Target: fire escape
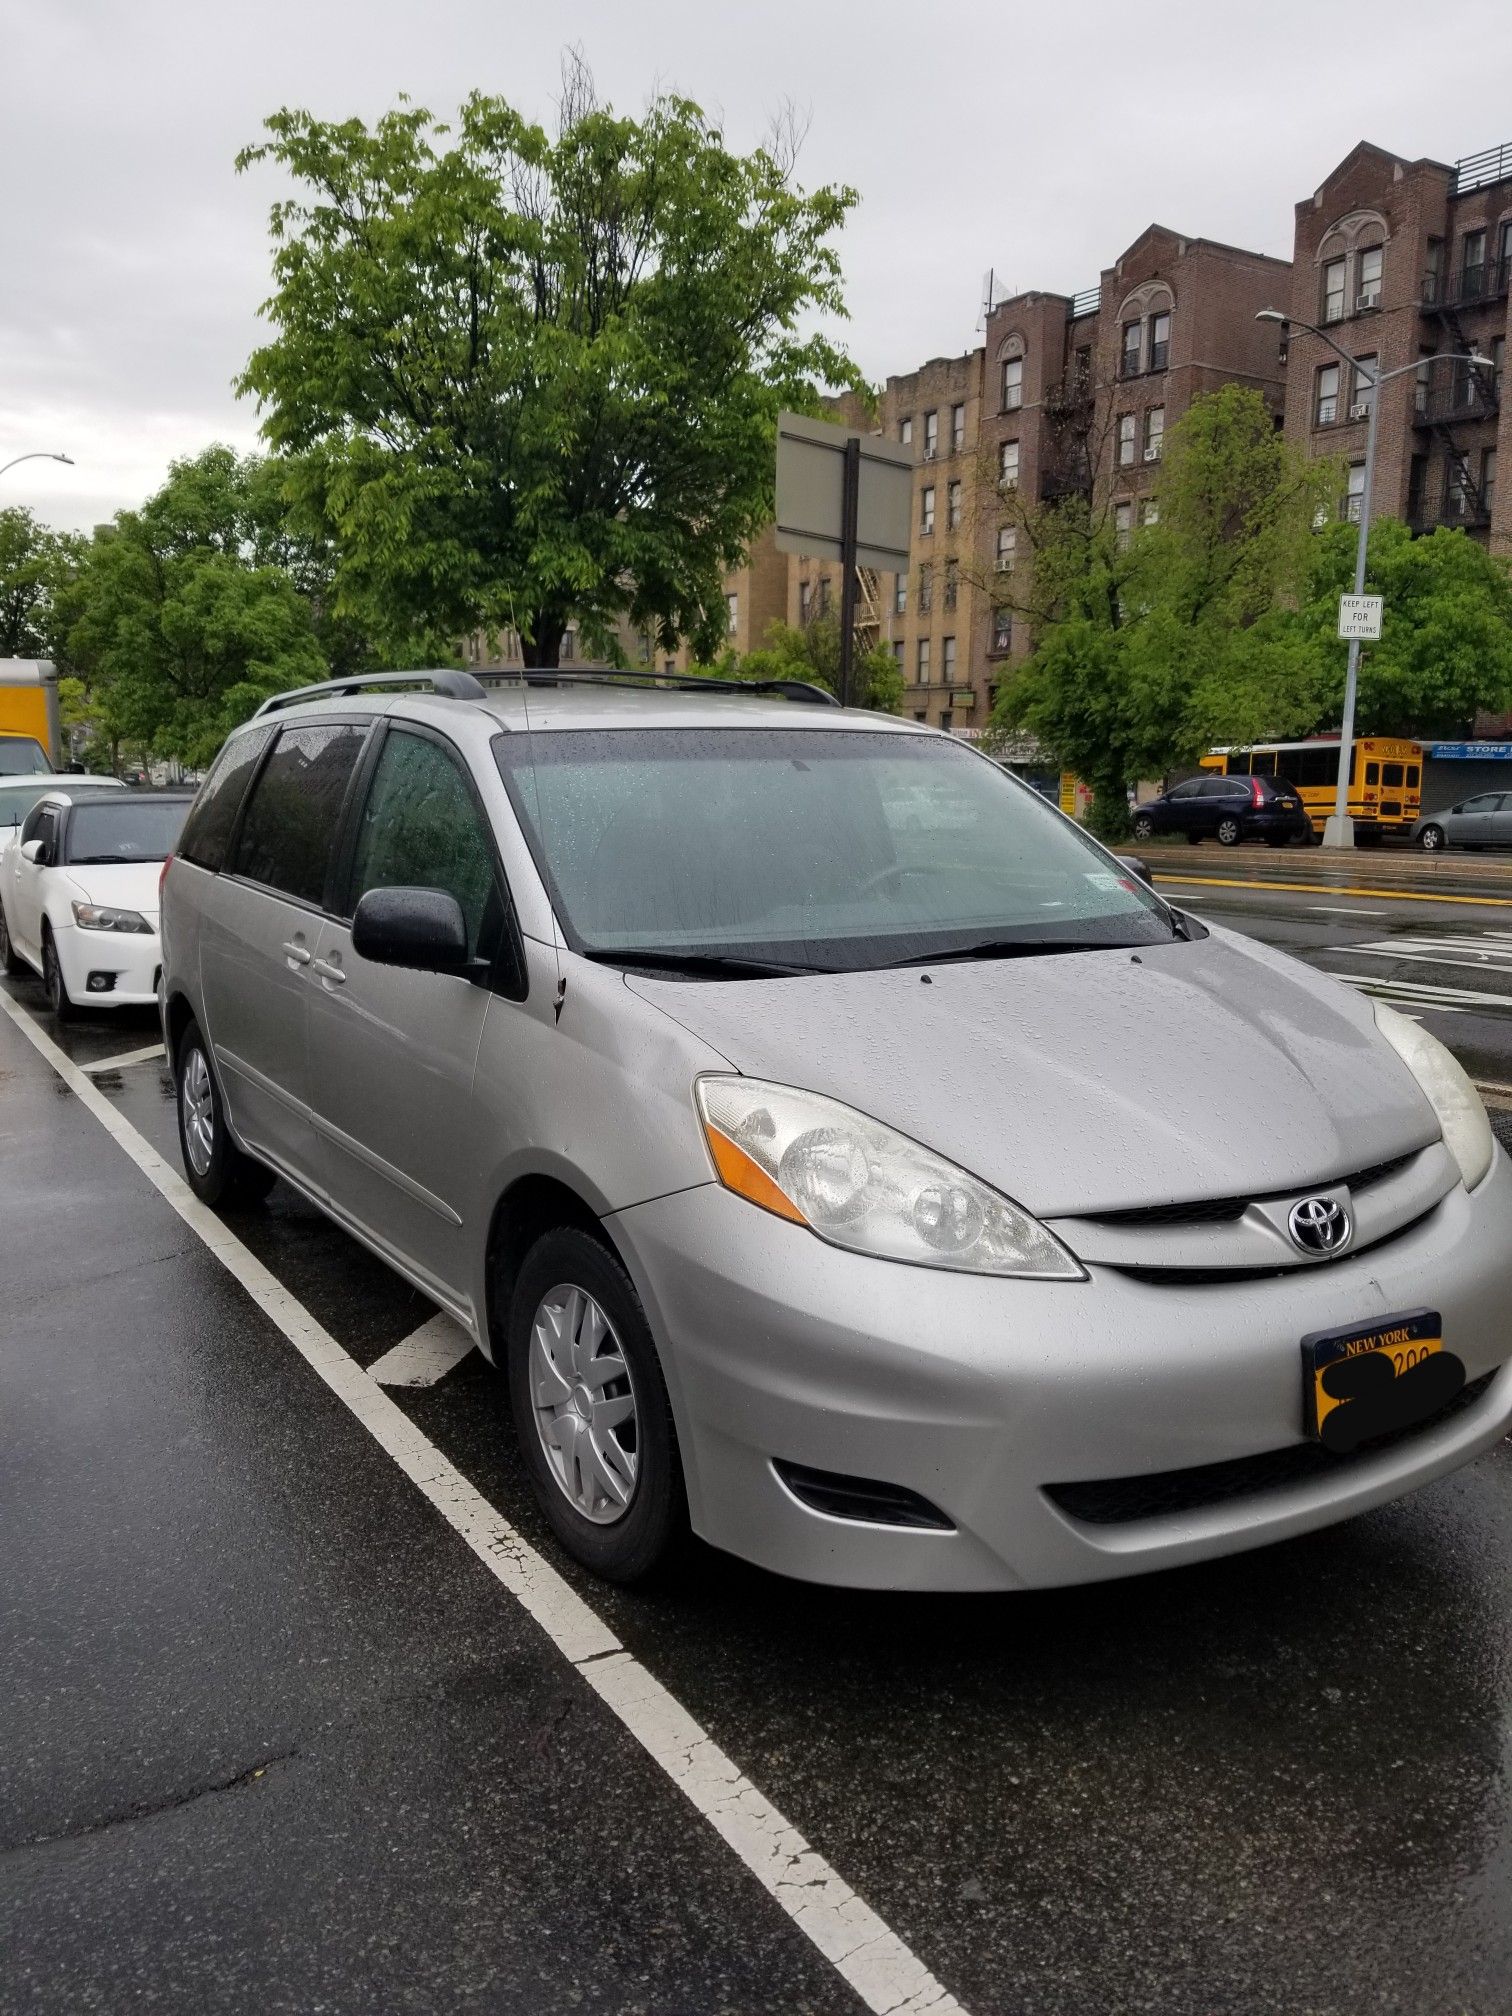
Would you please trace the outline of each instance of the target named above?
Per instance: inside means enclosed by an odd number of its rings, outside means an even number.
[[[1442,524],[1483,531],[1490,527],[1492,500],[1485,492],[1464,428],[1498,416],[1500,400],[1500,374],[1489,365],[1480,368],[1463,362],[1440,363],[1426,357],[1415,387],[1414,425],[1445,451],[1445,477],[1440,493],[1426,496],[1418,482],[1408,500],[1408,518],[1414,530],[1425,531]],[[1499,257],[1465,265],[1456,272],[1425,274],[1421,291],[1420,310],[1442,330],[1444,347],[1463,356],[1487,348],[1466,329],[1466,312],[1506,299],[1512,259]],[[1418,470],[1426,465],[1426,456],[1417,462]]]

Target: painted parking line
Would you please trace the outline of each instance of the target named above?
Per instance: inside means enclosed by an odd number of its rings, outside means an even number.
[[[369,1378],[386,1387],[417,1388],[434,1386],[475,1348],[471,1337],[454,1319],[441,1311],[367,1368]]]
[[[183,1179],[22,1008],[0,991],[0,1008],[185,1223],[502,1585],[864,2003],[878,2016],[968,2016],[957,2000],[769,1801],[545,1558],[522,1537],[215,1214],[199,1202]]]
[[[1362,909],[1354,905],[1343,906],[1339,905],[1314,905],[1307,906],[1316,913],[1333,914],[1355,917],[1373,917],[1390,915],[1386,909]]]
[[[1206,887],[1299,893],[1387,898],[1394,902],[1419,902],[1479,907],[1512,908],[1512,897],[1486,897],[1431,893],[1374,887],[1355,888],[1254,879],[1166,875],[1157,873],[1153,878],[1155,883],[1178,887]]]
[[[164,1062],[164,1045],[160,1042],[132,1051],[94,1060],[78,1067],[86,1074],[92,1076],[98,1073],[135,1066],[153,1060]]]

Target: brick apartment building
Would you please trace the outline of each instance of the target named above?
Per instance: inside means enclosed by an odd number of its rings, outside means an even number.
[[[1500,409],[1512,259],[1512,144],[1451,164],[1407,160],[1361,141],[1309,198],[1297,204],[1290,303],[1291,315],[1321,325],[1351,357],[1383,373],[1418,364],[1381,391],[1372,515],[1401,517],[1419,531],[1454,525],[1503,552],[1512,551],[1512,499],[1498,494],[1496,475],[1503,428],[1512,424]],[[1287,362],[1286,429],[1290,438],[1313,454],[1342,455],[1347,464],[1344,510],[1358,516],[1371,393],[1363,380],[1309,331],[1294,327]],[[1474,351],[1493,361],[1488,371],[1448,361],[1449,355]]]

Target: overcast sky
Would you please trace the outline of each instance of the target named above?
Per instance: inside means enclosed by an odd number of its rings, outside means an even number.
[[[0,479],[0,504],[27,503],[53,524],[87,526],[154,489],[170,461],[218,439],[253,445],[257,415],[229,389],[257,335],[256,308],[268,291],[266,216],[272,173],[233,174],[233,154],[281,104],[373,119],[402,92],[441,114],[479,87],[549,120],[564,44],[581,43],[605,98],[634,111],[659,81],[721,116],[729,145],[748,148],[786,97],[811,116],[800,179],[850,181],[863,197],[843,242],[852,353],[874,379],[974,345],[982,272],[994,266],[1001,292],[1037,286],[1071,293],[1087,285],[1152,220],[1279,255],[1290,253],[1292,208],[1358,139],[1449,160],[1512,138],[1512,4],[1465,0],[1446,15],[1406,0],[1344,7],[1326,0],[1086,0],[1057,8],[992,0],[530,0],[0,0],[0,463],[33,448],[66,450],[78,466],[31,462]]]

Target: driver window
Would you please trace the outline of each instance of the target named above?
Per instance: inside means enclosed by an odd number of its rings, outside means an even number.
[[[370,890],[388,887],[435,887],[456,896],[467,925],[469,957],[492,960],[501,946],[505,909],[483,820],[462,773],[450,755],[431,738],[396,729],[387,735],[374,773],[357,835],[351,894],[352,906]]]
[[[52,840],[55,821],[55,809],[44,805],[37,805],[31,810],[22,826],[20,834],[20,844],[24,845],[34,839]]]

